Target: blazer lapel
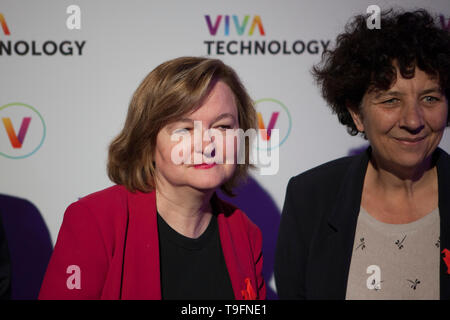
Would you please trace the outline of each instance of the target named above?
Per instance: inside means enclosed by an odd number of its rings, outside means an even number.
[[[327,282],[323,284],[329,288],[324,291],[329,293],[328,299],[345,299],[349,269],[350,265],[358,215],[360,210],[361,198],[365,175],[371,150],[370,146],[364,153],[354,158],[343,180],[338,193],[337,199],[328,221],[328,230],[326,238],[326,251],[330,255],[325,258],[328,262],[332,261],[333,267],[328,267],[323,274]]]
[[[246,242],[244,233],[238,224],[239,221],[229,222],[232,218],[228,216],[233,213],[227,212],[221,204],[221,201],[215,193],[211,201],[218,212],[218,224],[221,244],[224,257],[230,278],[236,300],[240,300],[244,299],[242,291],[246,289],[249,281],[245,279],[249,277],[252,287],[257,289],[256,274],[246,274],[245,270],[254,270],[254,266],[252,263],[252,257],[248,254],[252,252],[247,239]]]
[[[142,299],[161,300],[160,270],[159,245],[157,224],[156,201],[155,192],[145,193],[139,192],[133,193],[129,192],[128,197],[128,224],[125,245],[125,251],[123,264],[122,287],[121,299]]]
[[[436,164],[438,176],[439,203],[440,223],[440,247],[441,251],[445,249],[450,250],[450,156],[442,150],[437,149],[438,157]],[[450,274],[447,273],[447,266],[442,256],[441,255],[440,264],[440,299],[445,300],[450,299]],[[449,264],[448,268],[450,268]]]

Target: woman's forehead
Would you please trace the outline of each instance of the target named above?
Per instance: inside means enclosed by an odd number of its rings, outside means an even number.
[[[388,93],[396,93],[399,95],[406,93],[406,91],[410,90],[421,91],[433,91],[443,93],[443,91],[440,85],[439,79],[436,75],[427,73],[417,67],[406,77],[402,75],[398,67],[396,67],[396,75],[388,88],[381,88],[373,85],[368,89],[366,93],[376,97]]]

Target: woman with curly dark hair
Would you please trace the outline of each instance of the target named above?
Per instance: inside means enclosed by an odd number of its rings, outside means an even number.
[[[435,19],[426,11],[402,12],[390,10],[381,14],[381,28],[372,30],[367,27],[367,16],[357,15],[337,38],[335,48],[324,53],[321,64],[315,66],[312,72],[326,100],[351,135],[361,134],[371,145],[363,154],[331,161],[292,178],[289,183],[281,219],[276,255],[275,276],[278,293],[281,299],[450,299],[450,255],[450,228],[450,156],[438,146],[449,122],[448,101],[450,94],[450,34],[438,26]]]

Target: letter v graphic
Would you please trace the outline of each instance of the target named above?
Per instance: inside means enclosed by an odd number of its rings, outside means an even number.
[[[237,33],[239,34],[237,35],[243,35],[244,32],[247,25],[249,19],[249,15],[246,15],[243,21],[241,26],[239,23],[239,21],[237,16],[235,15],[233,15],[233,18]]]
[[[279,112],[273,112],[272,114],[266,131],[261,132],[261,136],[263,140],[268,141],[266,140],[270,140],[271,131],[275,126],[275,124],[279,115]],[[257,114],[258,122],[259,129],[263,130],[265,129],[265,125],[263,120],[262,115],[259,111]]]
[[[21,126],[19,130],[19,134],[17,136],[14,129],[10,118],[2,118],[3,123],[7,133],[10,141],[13,148],[21,148],[27,132],[29,125],[31,121],[31,117],[24,117],[22,121]]]
[[[5,35],[10,35],[10,32],[5,19],[2,13],[0,13],[0,23],[2,27],[3,31]]]
[[[211,20],[209,15],[205,15],[205,17],[210,34],[214,36],[217,32],[221,21],[222,15],[218,15],[215,23],[213,27],[211,21]]]

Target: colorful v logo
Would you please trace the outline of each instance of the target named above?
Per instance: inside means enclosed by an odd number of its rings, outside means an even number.
[[[8,27],[6,23],[6,21],[2,13],[0,13],[0,23],[2,28],[5,35],[10,35],[10,32]]]
[[[441,253],[445,254],[444,255],[443,260],[447,267],[447,274],[450,274],[450,250],[446,249],[447,248],[444,248]]]
[[[31,121],[31,117],[24,117],[21,124],[18,135],[16,135],[16,133],[14,129],[10,118],[2,118],[3,123],[7,133],[10,141],[13,148],[21,148],[27,132],[28,130],[29,125]]]
[[[273,112],[270,119],[267,129],[267,131],[260,131],[262,139],[266,141],[270,140],[271,132],[271,131],[275,126],[275,124],[279,115],[279,112]],[[265,125],[263,120],[262,115],[259,111],[257,114],[258,122],[258,126],[260,130],[265,130]]]

